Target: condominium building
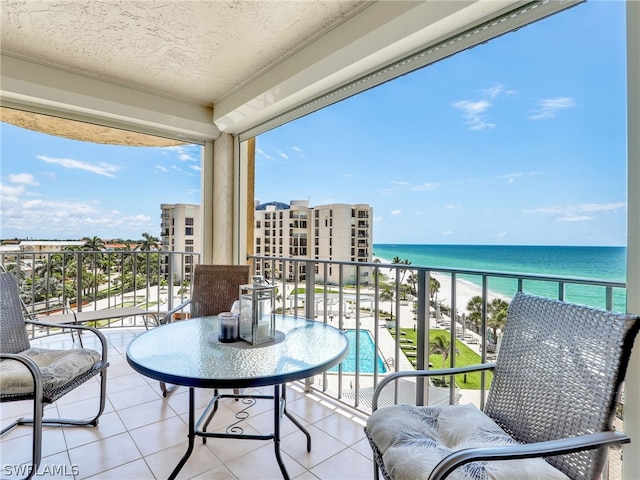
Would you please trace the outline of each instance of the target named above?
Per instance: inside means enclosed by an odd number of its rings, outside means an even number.
[[[21,267],[24,273],[29,276],[34,267],[39,264],[51,254],[59,252],[68,247],[73,247],[78,248],[84,246],[85,240],[61,240],[23,240],[18,243],[7,244],[0,246],[0,263],[3,264],[11,262],[16,262],[19,258],[22,265]]]
[[[333,204],[310,207],[307,200],[293,200],[288,204],[280,202],[256,203],[254,215],[254,253],[260,256],[283,257],[298,259],[316,259],[366,263],[372,261],[371,241],[372,237],[372,208],[365,204]],[[174,279],[189,281],[194,263],[200,263],[193,257],[200,253],[201,225],[199,204],[161,204],[161,235],[162,251],[183,252],[183,255],[165,256],[161,266],[161,271],[167,279],[171,273]],[[302,262],[277,262],[274,272],[261,272],[258,264],[256,273],[278,277],[284,274],[294,280],[297,272],[299,282],[306,278],[306,264]],[[357,269],[352,266],[342,268],[342,284],[355,284],[358,279]],[[340,284],[340,272],[337,264],[329,264],[326,270],[326,282]],[[362,267],[359,272],[359,284],[364,285],[371,283],[371,269]],[[315,265],[318,280],[325,281],[325,268]]]
[[[168,279],[170,275],[175,281],[190,280],[194,264],[199,263],[194,256],[200,255],[201,235],[200,205],[191,204],[161,204],[161,238],[162,250],[183,253],[182,255],[165,256],[162,261],[161,272]]]
[[[351,262],[372,262],[371,240],[372,236],[372,207],[365,204],[333,204],[310,207],[307,200],[293,200],[289,204],[274,202],[256,205],[255,213],[254,250],[256,255],[280,257],[288,257],[296,259],[318,259]],[[261,272],[267,276],[278,276],[284,274],[293,280],[298,274],[298,280],[304,280],[306,265],[302,262],[280,262],[275,268],[276,272]],[[342,269],[342,284],[369,284],[371,280],[371,268],[361,268],[358,276],[357,267],[349,266]],[[324,267],[315,265],[317,279],[336,284],[340,283],[340,270],[337,265],[328,265],[326,273]]]

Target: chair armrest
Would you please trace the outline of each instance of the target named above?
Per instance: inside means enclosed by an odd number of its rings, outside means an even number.
[[[97,329],[92,327],[80,325],[59,324],[55,323],[44,322],[36,321],[25,319],[25,323],[28,324],[45,327],[56,328],[63,330],[67,330],[78,331],[79,334],[82,331],[87,331],[97,336],[101,344],[102,348],[102,360],[106,362],[107,360],[107,342],[104,334]]]
[[[191,299],[189,299],[168,311],[164,316],[162,320],[161,325],[167,324],[172,322],[172,318],[173,314],[183,309],[189,304],[191,303]]]
[[[445,369],[421,370],[410,370],[394,372],[386,376],[379,382],[374,391],[372,402],[372,411],[377,410],[378,398],[387,384],[399,378],[408,377],[428,377],[437,376],[441,377],[473,372],[480,371],[491,370],[495,367],[495,363],[484,363],[460,367]]]
[[[620,432],[609,431],[556,440],[500,447],[472,448],[460,450],[449,455],[439,462],[429,477],[429,480],[440,480],[445,478],[457,468],[472,461],[487,461],[520,459],[553,456],[594,449],[618,443],[629,443],[631,438]]]

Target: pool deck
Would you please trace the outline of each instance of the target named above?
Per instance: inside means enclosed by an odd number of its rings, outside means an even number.
[[[325,375],[319,375],[313,378],[316,387],[325,389],[337,397],[341,391],[342,399],[348,403],[353,399],[353,405],[365,411],[370,411],[369,400],[374,384],[374,373],[361,373],[357,376],[352,373],[342,373],[342,382],[337,373],[332,372]],[[387,329],[386,322],[380,319],[378,329],[378,353],[383,360],[396,358],[396,343],[394,338]],[[479,406],[480,402],[480,392],[473,390],[458,390],[458,403],[472,403]],[[356,320],[353,315],[343,317],[341,325],[336,315],[328,324],[347,330],[356,330]],[[401,306],[400,316],[401,320],[401,328],[410,328],[416,326],[410,306]],[[402,370],[414,370],[413,366],[407,357],[400,351],[398,356],[398,365],[390,364],[386,367],[389,371]],[[371,331],[371,336],[375,335],[374,316],[361,316],[359,329]],[[430,329],[441,329],[434,318],[430,318]],[[356,382],[360,397],[358,401],[359,405],[355,405]],[[479,345],[470,344],[470,348],[477,350]]]

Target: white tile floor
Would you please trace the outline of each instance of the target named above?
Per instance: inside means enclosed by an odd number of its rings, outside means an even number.
[[[108,395],[107,405],[97,427],[48,427],[43,434],[43,461],[37,478],[58,479],[114,479],[123,480],[166,479],[187,448],[188,389],[180,387],[165,399],[161,396],[157,381],[141,376],[128,366],[125,356],[126,346],[132,338],[144,330],[130,329],[103,330],[109,342]],[[373,473],[370,448],[363,432],[365,417],[318,394],[304,394],[300,384],[290,384],[287,390],[288,410],[308,429],[312,437],[312,450],[308,454],[304,435],[286,418],[282,421],[282,456],[292,479],[370,479]],[[206,444],[197,438],[193,453],[179,474],[179,479],[282,479],[271,441],[219,439],[209,438]],[[98,382],[92,380],[48,407],[44,416],[87,417],[97,408]],[[28,461],[31,447],[31,427],[20,426],[5,434],[0,440],[2,478],[11,478],[12,466]],[[252,415],[245,421],[245,431],[270,432],[273,420],[272,400],[263,400],[251,408]],[[29,402],[0,403],[0,415],[3,427],[19,416],[30,416]],[[214,430],[241,408],[240,402],[225,398],[210,430]],[[51,348],[71,348],[70,336],[66,335],[42,339]],[[211,397],[211,391],[198,390],[196,396],[197,418]],[[272,387],[259,393],[271,394]]]

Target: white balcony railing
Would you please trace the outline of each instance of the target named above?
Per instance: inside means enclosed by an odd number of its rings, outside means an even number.
[[[332,324],[348,332],[351,337],[352,351],[347,361],[338,368],[308,380],[305,387],[317,390],[366,413],[370,408],[369,400],[372,390],[386,372],[412,368],[428,368],[432,331],[439,330],[448,340],[449,350],[444,363],[453,367],[459,359],[456,350],[467,347],[481,362],[495,357],[499,334],[490,316],[491,282],[498,278],[513,280],[513,293],[520,290],[573,301],[572,293],[577,287],[593,289],[600,306],[611,310],[623,303],[626,288],[624,283],[589,279],[458,269],[434,268],[373,263],[251,256],[249,260],[254,273],[263,275],[278,287],[277,304],[279,312]],[[198,255],[191,252],[150,252],[122,251],[106,252],[63,251],[50,253],[33,252],[4,254],[0,259],[3,267],[19,276],[22,296],[30,313],[40,316],[51,314],[68,305],[77,312],[135,305],[157,313],[159,317],[189,296],[192,269],[200,260]],[[466,378],[449,381],[449,389],[434,388],[432,403],[463,398],[481,406],[490,380],[482,377],[474,388],[466,388]],[[467,310],[469,284],[475,280],[475,291],[482,299],[474,315]],[[142,326],[142,317],[99,323],[99,327]],[[56,333],[49,331],[32,331],[34,336]],[[405,342],[406,332],[411,339]]]

